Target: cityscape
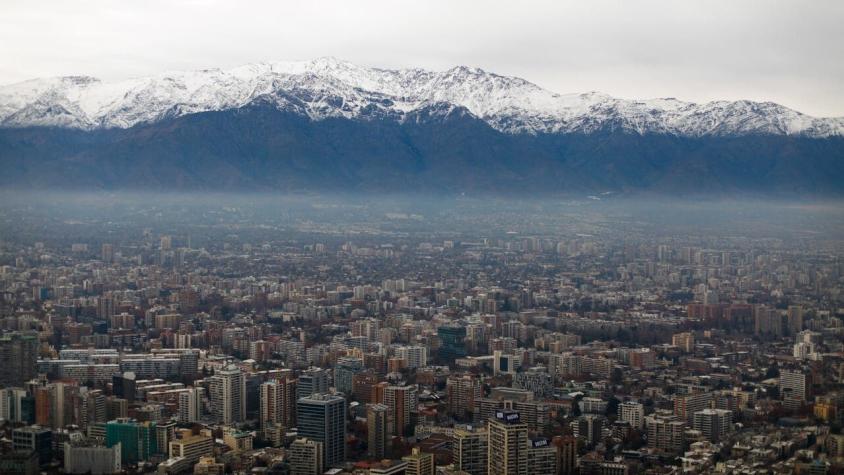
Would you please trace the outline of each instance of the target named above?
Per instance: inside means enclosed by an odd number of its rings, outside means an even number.
[[[2,473],[148,473],[437,474],[833,473],[843,467],[844,435],[840,434],[844,391],[841,211],[752,204],[688,203],[676,213],[692,215],[672,226],[667,204],[588,198],[507,204],[463,197],[443,204],[396,197],[364,199],[317,197],[142,198],[115,196],[106,204],[92,196],[66,197],[56,209],[42,209],[43,196],[9,200],[2,213],[2,312],[0,417],[3,421]],[[769,213],[780,217],[777,225],[752,227],[740,218],[753,208],[762,222]]]

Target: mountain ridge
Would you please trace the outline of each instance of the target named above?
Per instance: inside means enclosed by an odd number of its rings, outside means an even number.
[[[89,130],[132,127],[197,113],[238,109],[254,103],[273,104],[280,110],[292,110],[312,120],[342,117],[355,120],[384,119],[403,121],[414,111],[439,103],[462,107],[500,132],[511,134],[592,133],[609,128],[640,135],[655,133],[687,137],[760,135],[783,135],[819,138],[844,136],[844,118],[815,118],[771,102],[735,101],[716,101],[699,104],[668,98],[644,100],[619,99],[601,93],[559,94],[544,89],[524,79],[500,75],[461,65],[439,73],[417,68],[396,70],[364,67],[332,58],[319,58],[311,61],[254,63],[230,69],[208,69],[108,82],[86,76],[37,79],[0,87],[0,128],[55,127]]]
[[[522,79],[496,75],[476,68],[458,67],[441,72],[363,68],[331,58],[307,62],[254,64],[228,70],[211,70],[110,83],[80,76],[21,83],[0,90],[0,188],[136,190],[316,191],[527,194],[599,193],[688,195],[717,194],[815,197],[844,196],[844,136],[839,119],[814,119],[778,105],[746,101],[693,104],[671,99],[629,102],[598,93],[563,95],[552,93]]]

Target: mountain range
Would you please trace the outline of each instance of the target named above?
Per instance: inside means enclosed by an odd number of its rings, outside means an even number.
[[[416,69],[393,70],[362,67],[328,57],[311,61],[256,63],[228,70],[212,69],[114,81],[78,76],[32,80],[0,87],[0,186],[21,188],[106,189],[154,189],[296,191],[558,193],[611,191],[679,194],[742,193],[812,196],[840,195],[844,190],[844,118],[814,118],[772,102],[720,101],[698,104],[673,99],[625,100],[598,93],[556,94],[525,80],[461,66],[439,72]]]

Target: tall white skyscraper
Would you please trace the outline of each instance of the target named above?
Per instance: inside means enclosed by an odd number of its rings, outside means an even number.
[[[220,370],[213,376],[209,378],[210,383],[209,388],[212,410],[215,419],[218,423],[229,424],[246,420],[246,391],[245,378],[240,368],[232,364],[228,364]]]

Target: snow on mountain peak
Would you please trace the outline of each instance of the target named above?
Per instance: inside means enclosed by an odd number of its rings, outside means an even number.
[[[823,137],[844,135],[844,118],[813,118],[774,103],[745,101],[720,101],[698,104],[667,98],[644,100],[622,100],[595,91],[578,94],[559,94],[548,91],[524,79],[499,75],[476,68],[461,66],[438,72],[416,69],[395,70],[363,67],[331,56],[308,61],[266,62],[249,64],[226,70],[216,69],[167,73],[157,76],[108,82],[85,76],[37,79],[0,87],[0,127],[46,126],[88,129],[107,128],[124,128],[185,114],[239,108],[256,101],[273,103],[280,108],[291,108],[291,98],[296,97],[296,110],[316,120],[328,117],[371,118],[373,111],[401,120],[409,114],[435,104],[450,104],[465,109],[498,130],[508,133],[594,132],[608,128],[643,134],[663,133],[687,136],[764,134]]]

